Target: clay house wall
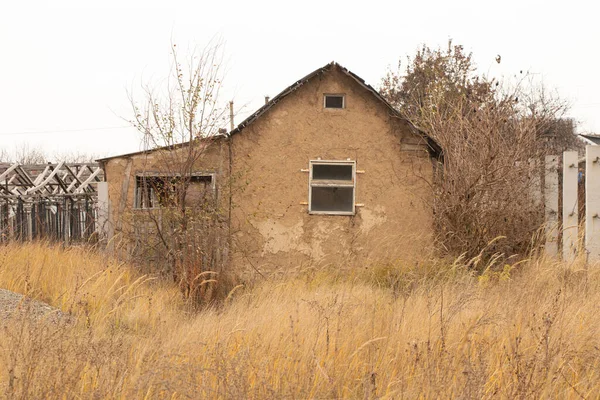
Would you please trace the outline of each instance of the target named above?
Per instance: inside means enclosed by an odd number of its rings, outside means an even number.
[[[321,265],[359,266],[403,260],[410,262],[432,249],[432,182],[440,151],[436,144],[405,121],[376,91],[357,76],[334,62],[313,72],[286,89],[224,137],[211,141],[197,167],[198,171],[212,171],[216,180],[219,207],[228,218],[228,263],[237,270],[265,274]],[[109,186],[111,216],[116,234],[125,230],[125,216],[135,205],[135,177],[147,171],[159,172],[165,168],[160,152],[173,152],[181,149],[164,149],[153,152],[119,156],[101,160]]]
[[[255,268],[262,271],[281,271],[313,265],[336,264],[367,265],[372,263],[391,262],[398,259],[413,260],[430,250],[433,237],[431,191],[434,161],[430,156],[429,141],[395,113],[356,77],[332,63],[296,88],[232,137],[233,170],[240,184],[233,191],[232,231],[234,236],[233,262],[239,268]],[[309,212],[311,171],[323,161],[354,165],[354,209],[349,215]],[[341,95],[344,101],[341,108],[326,108],[325,97],[330,94]]]

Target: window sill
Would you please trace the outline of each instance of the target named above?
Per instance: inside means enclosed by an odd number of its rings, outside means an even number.
[[[321,215],[340,216],[352,216],[356,214],[356,212],[349,212],[329,211],[309,211],[308,214],[311,215]]]

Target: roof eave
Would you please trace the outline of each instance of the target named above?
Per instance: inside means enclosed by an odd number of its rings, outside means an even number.
[[[585,141],[591,145],[600,145],[600,136],[590,135],[583,134],[579,134],[579,136],[585,140]]]
[[[151,149],[128,153],[97,159],[94,161],[101,163],[117,158],[123,158],[132,157],[137,155],[148,154],[160,150],[170,150],[177,149],[183,147],[189,143],[187,140],[186,142],[169,145],[158,147]],[[228,138],[229,136],[225,134],[218,134],[202,138],[201,138],[200,142],[208,141],[212,141],[220,139]]]

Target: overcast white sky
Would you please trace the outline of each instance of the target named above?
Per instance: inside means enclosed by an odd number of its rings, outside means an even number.
[[[265,95],[273,96],[304,75],[334,59],[376,87],[388,66],[395,66],[400,58],[413,53],[422,42],[432,47],[445,46],[449,38],[473,52],[479,70],[498,77],[508,76],[522,70],[530,70],[572,104],[570,115],[579,122],[579,132],[600,132],[600,38],[599,7],[591,0],[556,1],[506,0],[493,2],[477,0],[332,2],[324,1],[155,1],[113,0],[91,1],[27,1],[11,2],[4,0],[0,5],[0,147],[11,151],[25,143],[49,153],[92,153],[100,157],[139,150],[140,136],[123,121],[132,115],[125,90],[145,81],[162,78],[168,74],[170,42],[176,42],[180,48],[203,46],[217,34],[225,43],[227,73],[223,95],[224,104],[233,99],[237,107],[246,105],[237,122],[263,104]],[[493,59],[499,53],[503,62],[498,66]]]

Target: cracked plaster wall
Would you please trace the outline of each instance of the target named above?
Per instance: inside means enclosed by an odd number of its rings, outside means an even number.
[[[234,264],[243,268],[249,264],[263,272],[283,271],[310,265],[362,265],[399,259],[411,260],[430,250],[432,234],[431,193],[427,182],[432,180],[432,166],[423,139],[413,133],[405,122],[391,116],[389,110],[368,91],[342,72],[335,69],[314,78],[275,105],[261,117],[233,138],[233,169],[239,183],[234,192],[233,224],[235,235],[233,257]],[[308,200],[308,173],[299,171],[308,168],[309,160],[320,158],[324,160],[356,160],[358,169],[366,172],[357,175],[356,202],[365,206],[357,208],[356,216],[309,215],[305,204]],[[323,109],[323,93],[345,93],[346,108],[341,110]]]

